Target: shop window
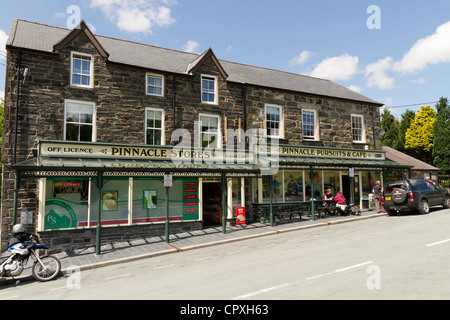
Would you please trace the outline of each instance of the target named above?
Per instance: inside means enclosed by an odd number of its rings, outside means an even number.
[[[209,76],[203,75],[201,77],[201,99],[202,103],[213,104],[217,104],[218,99],[217,98],[217,77],[213,76]]]
[[[268,137],[273,137],[282,138],[282,112],[281,107],[277,106],[270,105],[266,105],[265,108],[265,117],[266,133]]]
[[[153,145],[164,145],[164,111],[159,109],[147,108],[146,109],[146,144]]]
[[[65,140],[72,141],[94,141],[94,116],[95,104],[93,103],[76,101],[70,100],[66,100],[65,103],[65,129],[64,127]]]
[[[273,177],[272,182],[273,187],[272,194],[272,200],[274,203],[277,202],[284,202],[284,198],[283,195],[284,191],[282,172],[280,169]],[[268,176],[264,176],[262,179],[263,183],[263,203],[270,203],[270,183],[269,185],[270,180]]]
[[[351,115],[351,122],[352,136],[353,142],[358,142],[356,143],[365,142],[364,129],[364,119],[362,115]]]
[[[90,184],[89,179],[66,179],[56,178],[54,179],[47,179],[45,189],[45,211],[43,219],[44,219],[44,230],[49,230],[75,228],[81,227],[87,225],[89,208],[88,201],[90,189]]]
[[[103,187],[100,195],[97,186],[96,179],[92,179],[91,203],[90,218],[90,226],[97,226],[98,221],[99,195],[100,197],[102,213],[101,218],[101,225],[119,225],[128,224],[128,218],[129,212],[128,208],[129,196],[129,178],[111,178],[107,179],[104,179]]]
[[[293,201],[304,201],[303,178],[303,171],[289,170],[284,170],[284,188],[285,200],[286,202]]]
[[[302,117],[303,139],[306,140],[318,140],[317,127],[318,129],[317,122],[317,114],[316,110],[304,110],[306,109],[302,110]]]
[[[166,215],[165,211],[166,203],[166,191],[160,178],[134,178],[133,183],[133,188],[132,223],[137,224],[157,222],[164,222]],[[198,220],[199,216],[198,189],[198,178],[174,178],[172,186],[169,191],[169,219],[173,221],[178,220]]]
[[[150,74],[146,74],[146,94],[149,95],[164,97],[164,77],[159,75]]]
[[[199,122],[200,140],[201,138],[200,145],[204,148],[221,148],[219,129],[219,116],[211,115],[199,114]]]
[[[72,52],[71,57],[71,86],[84,87],[93,88],[93,60],[92,55],[85,54],[81,53]]]

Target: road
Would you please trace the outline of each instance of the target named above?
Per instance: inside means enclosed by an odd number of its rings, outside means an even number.
[[[14,286],[7,286],[0,289],[0,300],[13,299],[72,299],[97,299],[216,300],[242,300],[344,299],[450,299],[450,210],[434,209],[427,215],[386,216],[355,222],[290,232],[147,259],[129,263],[116,265],[75,273],[47,283],[28,282]]]

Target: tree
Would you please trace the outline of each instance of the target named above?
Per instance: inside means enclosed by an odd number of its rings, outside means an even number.
[[[433,138],[433,127],[436,117],[436,113],[432,107],[428,106],[422,106],[411,123],[410,128],[406,132],[405,150],[411,151],[414,157],[430,164],[432,164]]]
[[[409,128],[412,122],[416,115],[414,111],[407,109],[402,115],[402,119],[399,124],[399,130],[397,142],[394,146],[394,149],[401,151],[405,151],[406,132]]]
[[[450,174],[450,106],[449,102],[447,98],[441,97],[436,107],[437,112],[436,117],[433,128],[434,139],[433,140],[434,148],[433,146],[434,165],[440,169],[439,173],[444,174]]]
[[[394,148],[394,146],[397,142],[399,129],[398,126],[398,122],[395,118],[390,112],[387,108],[385,108],[382,115],[382,119],[380,124],[381,128],[386,132],[382,138],[382,143],[387,146]]]

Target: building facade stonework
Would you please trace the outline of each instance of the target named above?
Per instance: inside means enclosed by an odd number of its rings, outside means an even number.
[[[220,149],[226,145],[226,130],[262,129],[269,139],[278,139],[279,144],[334,149],[381,150],[379,108],[381,104],[327,81],[293,74],[218,60],[211,49],[197,55],[93,35],[83,22],[77,29],[67,30],[15,19],[7,45],[7,70],[5,96],[5,111],[2,154],[3,171],[1,227],[1,242],[4,250],[12,225],[20,222],[21,212],[33,212],[33,222],[26,227],[31,232],[37,232],[54,246],[66,250],[79,246],[92,245],[95,241],[95,207],[93,197],[95,176],[88,176],[89,181],[72,183],[72,192],[64,187],[71,178],[63,175],[65,183],[57,183],[55,178],[23,175],[16,165],[35,159],[39,165],[39,141],[67,141],[78,135],[79,142],[106,143],[125,145],[145,145],[176,146],[180,137],[171,138],[176,129],[185,129],[190,133],[192,145],[203,142],[193,141],[194,137],[203,136],[208,126],[208,141]],[[131,177],[122,180],[116,188],[117,203],[128,206],[121,222],[104,229],[102,241],[118,241],[136,237],[155,236],[163,230],[155,212],[150,210],[138,214],[147,217],[144,223],[134,223],[134,212],[142,209],[142,196],[154,192],[160,204],[161,191],[149,181],[148,187],[136,189],[141,181]],[[337,190],[342,188],[343,177],[349,166],[344,163],[337,166],[317,167],[317,173],[305,164],[293,169],[298,182],[294,193],[302,201],[307,201],[307,188],[317,183],[319,192],[329,185]],[[264,178],[242,175],[227,182],[231,216],[236,205],[245,207],[250,215],[253,204],[266,201],[266,190]],[[172,231],[176,232],[201,228],[206,219],[207,199],[212,203],[215,195],[205,193],[205,189],[214,189],[218,182],[212,178],[198,176],[194,182],[184,179],[184,196],[189,185],[197,189],[197,205],[190,208],[180,206],[184,212],[197,212],[193,219],[180,218]],[[87,207],[87,217],[75,210],[79,225],[68,228],[48,228],[46,205],[56,199]],[[358,198],[362,207],[370,191],[371,181],[383,177],[380,169],[369,163],[361,166]],[[288,183],[289,171],[280,170],[284,192],[278,200],[284,203],[289,202]],[[295,80],[301,82],[312,82],[317,92],[295,89]],[[48,43],[34,43],[31,32],[39,33]],[[133,193],[133,199],[126,198],[126,189]],[[255,80],[260,72],[261,76],[260,84]],[[276,85],[276,77],[284,78]],[[362,186],[362,179],[370,181]],[[66,165],[60,170],[71,170]],[[115,214],[122,215],[119,207]],[[74,120],[73,109],[77,114]]]

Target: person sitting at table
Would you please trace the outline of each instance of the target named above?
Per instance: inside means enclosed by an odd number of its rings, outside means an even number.
[[[333,195],[331,194],[331,190],[329,187],[324,194],[323,197],[324,200],[331,200],[333,199]],[[329,202],[325,201],[322,203],[326,206],[332,204]]]
[[[341,211],[345,213],[346,211],[346,200],[344,196],[341,191],[338,191],[337,195],[332,199],[335,201],[336,201],[336,205]]]
[[[324,194],[322,199],[326,201],[323,201],[323,206],[327,207],[331,207],[333,205],[332,201],[333,199],[333,195],[331,194],[331,190],[329,187]],[[325,209],[325,212],[329,214],[331,213],[330,209]]]

